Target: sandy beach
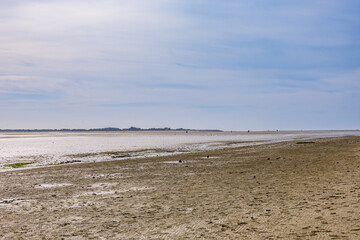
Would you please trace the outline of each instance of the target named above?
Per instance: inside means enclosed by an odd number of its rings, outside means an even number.
[[[360,239],[360,136],[316,139],[285,142],[159,157],[54,166],[34,169],[20,170],[0,173],[0,239],[7,239]]]

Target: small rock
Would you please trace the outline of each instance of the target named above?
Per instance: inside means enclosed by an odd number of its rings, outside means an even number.
[[[249,223],[246,222],[238,222],[238,225],[245,225]]]

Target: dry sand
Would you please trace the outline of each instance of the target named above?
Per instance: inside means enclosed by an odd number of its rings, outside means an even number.
[[[0,239],[281,239],[360,239],[360,137],[346,137],[344,138],[319,139],[303,144],[297,144],[297,141],[163,157],[49,167],[44,168],[0,173]]]

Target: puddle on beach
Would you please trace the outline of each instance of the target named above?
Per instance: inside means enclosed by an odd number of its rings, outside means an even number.
[[[157,188],[151,187],[133,187],[116,190],[104,190],[106,187],[99,185],[96,186],[98,187],[95,187],[96,190],[83,193],[77,196],[77,197],[86,196],[106,195],[114,195],[123,193],[131,191],[147,191],[154,190]],[[95,188],[91,186],[90,188]],[[113,186],[112,184],[111,186]]]
[[[61,187],[72,186],[72,184],[64,183],[56,183],[54,184],[40,184],[34,185],[34,188],[54,188]]]
[[[127,175],[126,175],[122,173],[114,173],[112,174],[91,174],[86,176],[86,178],[90,178],[94,179],[97,178],[105,178],[114,179],[114,178],[118,179],[123,178],[127,178],[132,177]]]

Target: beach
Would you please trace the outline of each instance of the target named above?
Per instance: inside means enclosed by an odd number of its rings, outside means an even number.
[[[349,136],[347,137],[304,139],[258,145],[158,156],[89,163],[57,165],[38,168],[4,172],[0,172],[0,239],[7,239],[360,239],[360,136]]]

